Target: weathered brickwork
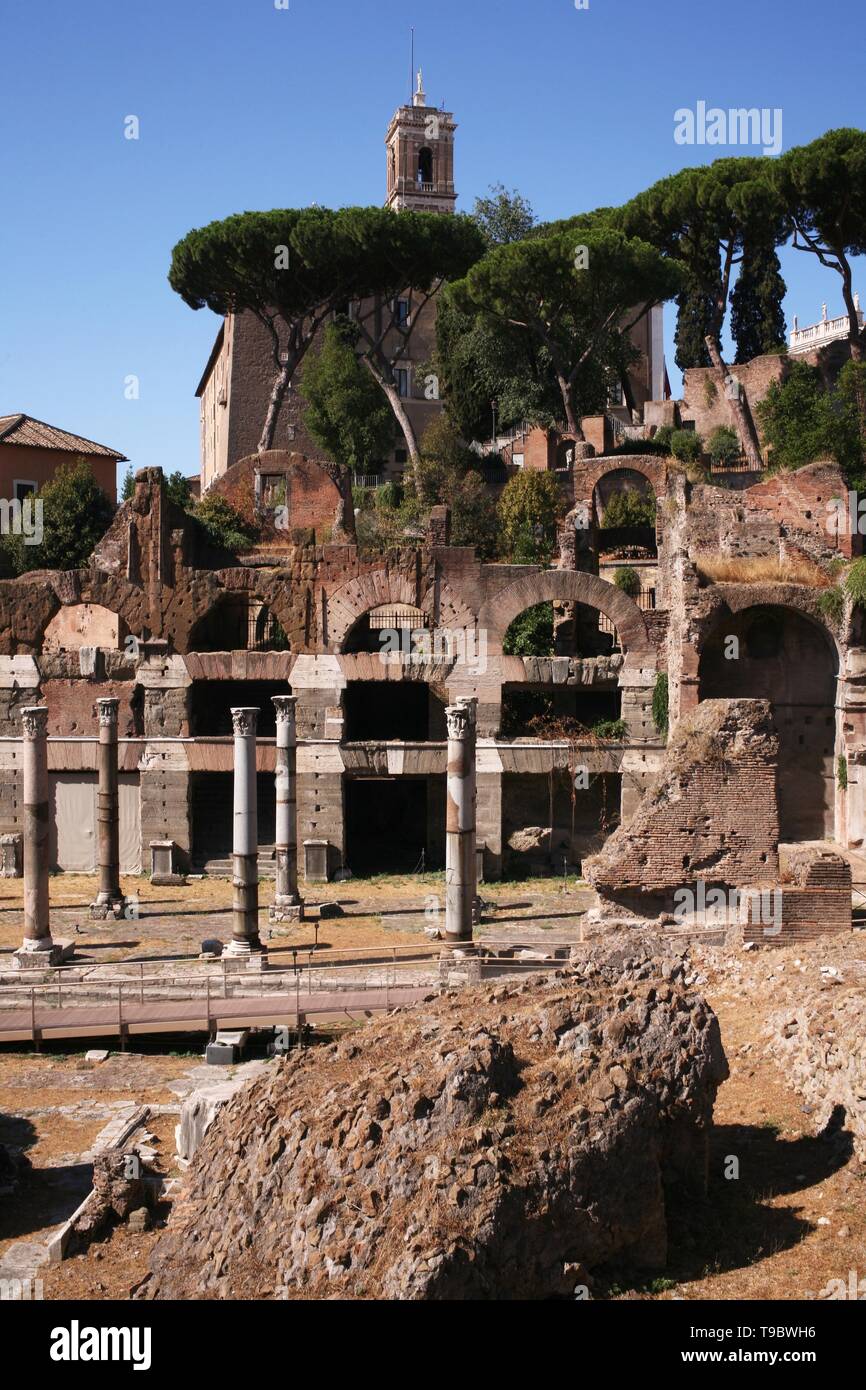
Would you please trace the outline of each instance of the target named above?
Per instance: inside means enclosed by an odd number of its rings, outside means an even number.
[[[633,903],[635,893],[652,904],[658,897],[666,901],[674,890],[697,880],[736,887],[777,881],[779,832],[775,782],[778,742],[768,701],[707,701],[679,726],[670,744],[659,777],[642,800],[630,822],[615,833],[600,854],[585,864],[585,876],[603,895],[617,901],[624,893]]]

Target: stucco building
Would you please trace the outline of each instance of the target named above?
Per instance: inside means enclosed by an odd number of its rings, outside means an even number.
[[[89,463],[98,484],[112,502],[116,501],[116,472],[118,463],[127,461],[124,455],[115,450],[24,414],[15,414],[0,417],[0,499],[23,501],[25,497],[37,491],[53,478],[60,465],[82,458]]]

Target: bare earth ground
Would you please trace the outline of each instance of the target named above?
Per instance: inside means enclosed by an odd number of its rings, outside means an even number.
[[[866,1278],[866,1169],[851,1153],[847,1135],[816,1137],[814,1120],[772,1059],[765,1056],[761,1036],[766,1016],[776,1005],[774,979],[795,954],[815,972],[840,949],[866,957],[866,940],[857,933],[840,948],[827,942],[751,955],[741,980],[733,981],[719,954],[694,947],[696,966],[707,978],[701,988],[718,1014],[731,1072],[717,1100],[708,1201],[671,1210],[672,1243],[666,1274],[635,1287],[614,1270],[599,1279],[594,1295],[613,1298],[712,1299],[805,1299],[818,1296],[830,1279]],[[0,1048],[0,1141],[25,1147],[35,1170],[12,1201],[0,1200],[0,1260],[14,1241],[43,1241],[89,1190],[88,1150],[118,1103],[171,1104],[201,1079],[201,1056],[193,1038],[177,1044],[184,1052],[112,1053],[108,1062],[89,1068],[80,1051],[29,1053]],[[99,960],[195,955],[208,935],[227,936],[231,885],[225,880],[207,880],[176,889],[154,889],[146,879],[127,880],[127,891],[139,893],[141,917],[108,928],[88,921],[85,907],[95,892],[95,880],[62,875],[52,880],[55,935],[66,936],[79,924],[76,944],[83,955]],[[423,943],[424,908],[441,895],[441,875],[417,879],[389,878],[322,886],[318,900],[342,902],[348,915],[323,921],[318,933],[321,950]],[[144,1274],[158,1231],[134,1235],[123,1225],[106,1240],[60,1265],[39,1268],[45,1299],[123,1299]],[[493,933],[519,921],[521,932],[575,938],[585,894],[573,883],[535,879],[529,884],[483,885],[482,896],[497,908],[484,930]],[[0,883],[0,951],[13,949],[20,937],[20,883]],[[150,1121],[161,1173],[174,1177],[174,1115],[158,1115]],[[314,922],[270,943],[275,947],[314,944]],[[739,1162],[739,1178],[728,1178],[733,1158]],[[262,896],[266,904],[273,886],[265,884]]]

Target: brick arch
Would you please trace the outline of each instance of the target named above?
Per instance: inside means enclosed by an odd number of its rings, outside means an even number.
[[[701,625],[702,629],[697,646],[699,655],[726,615],[737,616],[755,608],[778,608],[795,614],[807,620],[820,630],[837,661],[837,670],[841,669],[843,662],[842,646],[821,612],[817,599],[824,590],[814,590],[801,585],[782,584],[760,586],[715,584],[712,594],[720,601]]]
[[[628,661],[633,663],[644,657],[650,664],[655,664],[655,650],[648,633],[644,616],[635,601],[615,586],[589,573],[567,570],[547,570],[528,575],[508,585],[486,601],[478,616],[479,629],[488,631],[488,642],[500,646],[511,623],[525,610],[545,601],[580,603],[596,609],[609,618],[616,628]]]
[[[657,498],[665,494],[671,461],[666,458],[653,455],[622,455],[615,458],[608,457],[599,461],[588,461],[575,470],[574,489],[575,497],[591,498],[599,484],[609,474],[626,470],[636,472],[645,477],[650,484]]]
[[[341,651],[352,629],[372,609],[385,605],[405,604],[419,607],[441,626],[475,629],[476,616],[445,583],[431,586],[419,604],[415,579],[403,573],[381,569],[358,576],[329,594],[327,598],[327,646],[330,651]]]

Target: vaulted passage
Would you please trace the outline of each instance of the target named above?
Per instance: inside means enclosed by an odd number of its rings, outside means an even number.
[[[347,742],[378,741],[422,742],[445,739],[444,702],[427,683],[415,681],[353,681],[347,685],[344,696],[345,738]]]
[[[288,688],[285,682],[268,682],[196,681],[192,689],[191,700],[191,733],[197,737],[229,737],[233,732],[231,709],[235,707],[255,707],[259,709],[257,732],[259,737],[272,738],[276,737],[276,719],[272,696],[286,694]]]
[[[583,859],[598,851],[620,822],[621,774],[591,774],[572,790],[572,775],[563,768],[550,773],[505,774],[502,782],[503,864],[505,876],[514,878],[563,872],[564,866],[579,867]]]
[[[347,779],[345,789],[346,862],[353,874],[365,876],[378,873],[408,873],[414,870],[442,868],[444,861],[445,788],[442,775],[425,778],[402,777]]]
[[[818,626],[792,610],[775,606],[757,607],[723,618],[703,649],[700,665],[700,700],[716,698],[761,698],[771,700],[780,741],[778,785],[781,836],[784,841],[834,838],[834,789],[835,709],[837,658],[830,640]]]
[[[229,773],[195,773],[191,778],[192,844],[192,860],[198,867],[220,863],[223,867],[231,861],[233,828],[233,775]],[[266,860],[272,858],[275,838],[275,780],[273,774],[260,772],[257,777],[258,838],[260,856]]]
[[[557,730],[577,736],[577,725],[590,730],[600,725],[599,733],[605,735],[604,725],[618,721],[621,716],[621,690],[617,687],[606,689],[578,686],[547,686],[525,683],[503,686],[501,733],[503,737],[557,737]]]

